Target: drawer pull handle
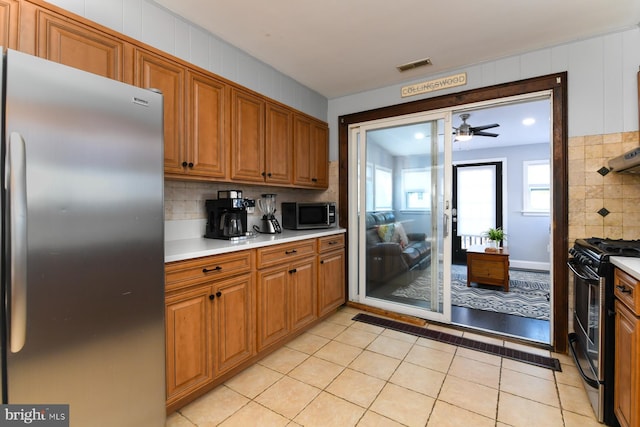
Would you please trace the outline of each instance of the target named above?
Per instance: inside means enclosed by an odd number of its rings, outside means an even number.
[[[330,245],[334,245],[338,243],[337,241],[331,241],[327,243]]]
[[[298,270],[294,268],[294,269],[289,270],[288,272],[291,274],[298,272],[296,271]]]
[[[627,293],[630,294],[632,293],[632,289],[630,289],[625,286],[621,285],[617,285],[616,288],[623,293]]]
[[[297,250],[295,249],[293,249],[289,251],[285,251],[285,253],[286,255],[293,254],[297,253]]]
[[[211,269],[203,268],[202,272],[205,273],[211,272],[218,271],[222,270],[222,267],[218,266],[214,267],[216,268]]]

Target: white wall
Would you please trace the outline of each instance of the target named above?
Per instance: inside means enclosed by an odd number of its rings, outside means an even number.
[[[321,95],[217,37],[167,10],[150,0],[46,0],[53,4],[180,58],[198,66],[324,121],[327,119],[327,99]]]
[[[640,65],[640,30],[637,26],[627,30],[526,53],[484,63],[471,65],[442,74],[343,97],[329,100],[328,122],[330,127],[330,160],[338,159],[338,116],[402,103],[559,72],[568,71],[568,119],[569,136],[597,135],[638,130],[638,101],[636,76]],[[400,98],[400,87],[432,79],[466,71],[468,85],[409,98]]]

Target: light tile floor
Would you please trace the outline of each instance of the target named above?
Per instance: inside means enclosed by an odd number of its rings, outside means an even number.
[[[166,427],[246,426],[436,426],[440,427],[455,426],[550,426],[579,427],[602,426],[595,419],[577,370],[570,357],[497,339],[435,325],[428,327],[479,340],[558,358],[563,366],[560,373],[515,361],[351,320],[360,311],[345,307],[315,327],[207,394],[168,417]]]

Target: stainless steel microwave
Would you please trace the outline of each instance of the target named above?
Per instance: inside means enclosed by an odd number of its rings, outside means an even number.
[[[288,229],[299,230],[329,228],[336,226],[336,204],[332,202],[282,202],[282,214],[283,228]]]

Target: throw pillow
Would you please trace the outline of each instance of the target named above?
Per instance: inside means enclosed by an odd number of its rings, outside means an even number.
[[[394,224],[383,224],[378,227],[378,233],[380,237],[383,242],[391,242],[394,234],[394,228],[395,230]]]
[[[400,223],[395,223],[394,230],[394,234],[392,238],[393,242],[398,242],[401,246],[403,248],[407,246],[409,242],[409,240],[406,232],[404,229],[403,225]]]

